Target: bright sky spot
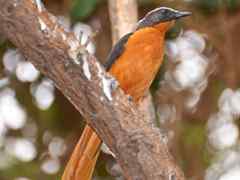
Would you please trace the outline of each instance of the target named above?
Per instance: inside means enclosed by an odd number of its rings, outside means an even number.
[[[48,79],[44,79],[40,84],[36,84],[38,85],[32,87],[31,91],[33,96],[34,96],[37,107],[42,110],[47,110],[53,103],[55,99],[54,88],[53,82]]]
[[[233,123],[226,123],[221,126],[217,127],[209,132],[208,139],[211,146],[218,150],[220,150],[231,147],[231,146],[235,145],[238,139],[239,135],[239,131],[237,126]]]
[[[16,75],[18,79],[19,80],[23,82],[31,82],[35,81],[39,77],[40,73],[31,63],[26,61],[21,61],[23,62],[19,62],[17,65],[16,71]]]
[[[9,89],[7,89],[0,91],[0,121],[2,121],[8,128],[15,129],[19,129],[23,127],[26,121],[27,116],[25,111],[22,107],[18,102],[15,96],[15,92],[11,89],[7,88]]]
[[[55,174],[59,171],[60,167],[60,163],[58,159],[48,159],[46,160],[42,163],[41,168],[42,171],[47,174]]]
[[[220,176],[219,180],[239,180],[240,178],[240,163],[239,165],[231,169],[224,173]]]
[[[20,54],[18,50],[14,49],[7,49],[9,50],[5,51],[3,58],[3,63],[4,67],[7,71],[12,73],[16,71],[15,70],[17,66],[17,64],[21,61],[25,61],[24,57]]]
[[[63,139],[59,137],[54,137],[49,144],[48,147],[49,154],[54,158],[56,158],[62,156],[65,152],[67,147],[66,146]]]
[[[185,31],[183,35],[192,45],[194,48],[195,49],[199,52],[201,53],[205,49],[206,45],[205,39],[204,39],[203,35],[193,30],[187,30],[189,31]]]
[[[32,161],[36,156],[37,155],[37,151],[35,145],[30,141],[26,139],[22,138],[12,138],[8,140],[6,144],[6,151],[12,155],[14,156],[21,161],[26,162]]]

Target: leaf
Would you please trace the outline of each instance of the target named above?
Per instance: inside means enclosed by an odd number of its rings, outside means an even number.
[[[234,10],[238,8],[239,8],[240,2],[239,0],[227,0],[226,2],[228,7],[230,10]]]
[[[98,2],[98,0],[74,0],[73,3],[71,11],[71,15],[74,20],[82,20],[88,17],[95,9]]]
[[[202,10],[204,12],[208,14],[214,13],[218,10],[219,10],[220,7],[222,7],[223,3],[221,0],[202,0],[198,1],[194,1],[196,5],[198,5]]]

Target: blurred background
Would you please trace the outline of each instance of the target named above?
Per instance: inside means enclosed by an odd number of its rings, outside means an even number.
[[[164,63],[153,84],[151,89],[156,115],[156,124],[165,136],[172,153],[186,174],[187,179],[196,180],[240,180],[240,145],[239,141],[240,93],[240,9],[240,0],[138,0],[139,18],[143,17],[145,13],[159,6],[166,6],[182,10],[187,10],[193,12],[192,16],[178,22],[167,35],[166,52]],[[6,38],[0,36],[0,55],[1,59],[0,68],[0,180],[47,180],[60,179],[66,164],[85,124],[81,116],[68,101],[54,86],[53,82],[39,73]],[[99,61],[104,62],[112,47],[111,34],[111,27],[108,10],[107,0],[46,0],[42,3],[52,13],[57,16],[58,20],[67,31],[73,31],[77,35],[83,32],[81,43],[86,42],[89,36],[93,39],[87,46],[89,52],[96,55]],[[122,179],[120,168],[109,154],[101,153],[94,175],[94,180],[103,180]]]

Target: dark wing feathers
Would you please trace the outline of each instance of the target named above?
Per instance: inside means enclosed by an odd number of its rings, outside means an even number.
[[[125,45],[129,38],[133,33],[132,31],[131,33],[129,33],[123,36],[116,44],[111,51],[104,66],[106,68],[107,72],[115,62],[120,55],[121,55],[124,50]]]

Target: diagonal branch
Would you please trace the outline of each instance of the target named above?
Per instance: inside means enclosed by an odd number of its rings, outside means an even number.
[[[41,72],[53,80],[59,89],[85,118],[116,155],[118,161],[123,168],[126,179],[148,179],[155,180],[176,179],[180,180],[184,179],[182,172],[175,164],[159,131],[146,121],[142,113],[136,107],[122,92],[121,89],[115,86],[115,82],[104,70],[99,64],[95,58],[87,53],[84,47],[81,46],[72,33],[64,32],[63,28],[57,24],[55,17],[39,6],[37,6],[33,0],[0,0],[0,32],[8,38],[11,42],[15,44],[28,60],[32,62]],[[82,58],[78,58],[80,53]]]

